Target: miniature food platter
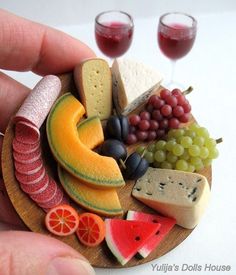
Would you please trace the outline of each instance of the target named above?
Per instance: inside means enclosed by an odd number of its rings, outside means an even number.
[[[21,189],[14,175],[14,166],[12,154],[12,143],[14,132],[13,122],[11,121],[9,124],[5,134],[2,153],[2,167],[4,180],[9,197],[15,209],[24,223],[31,231],[52,236],[46,228],[44,222],[45,216],[45,212],[32,201]],[[86,257],[94,267],[114,268],[122,267],[112,254],[110,252],[105,242],[96,247],[86,247],[79,242],[75,234],[65,237],[58,237],[54,235],[53,236],[69,245]],[[147,258],[141,259],[134,257],[123,267],[130,267],[142,264],[158,258],[167,253],[183,242],[191,233],[193,230],[183,228],[177,225],[176,225],[160,244],[157,249],[152,252]],[[132,181],[127,181],[125,186],[117,190],[121,205],[124,211],[124,216],[117,216],[120,218],[124,218],[128,210],[141,211],[152,214],[154,214],[154,211],[131,196],[131,194],[134,184]],[[50,175],[59,182],[57,174],[57,165],[51,153],[47,140],[45,127],[45,123],[40,129],[41,135],[42,157],[48,173]],[[61,95],[65,93],[71,92],[74,96],[78,98],[78,93],[77,93],[72,74],[68,73],[60,76],[62,84]],[[208,167],[199,172],[206,177],[210,185],[212,180],[211,167]],[[82,208],[72,202],[72,205],[77,209],[79,213],[86,212]],[[133,150],[135,146],[129,146],[129,151]],[[143,108],[140,105],[138,109]]]

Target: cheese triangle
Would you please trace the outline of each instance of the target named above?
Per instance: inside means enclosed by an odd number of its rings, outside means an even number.
[[[181,226],[190,229],[194,228],[198,223],[206,208],[210,197],[210,189],[206,178],[200,174],[166,169],[160,169],[149,167],[145,175],[138,180],[133,188],[132,195],[139,200],[148,206],[156,210],[162,214],[176,219],[176,223]]]
[[[161,74],[155,69],[145,65],[143,63],[130,59],[121,58],[119,59],[115,59],[112,66],[113,84],[113,97],[116,109],[120,113],[125,115],[129,113],[135,109],[140,105],[146,101],[150,95],[152,93],[159,88],[162,78]]]

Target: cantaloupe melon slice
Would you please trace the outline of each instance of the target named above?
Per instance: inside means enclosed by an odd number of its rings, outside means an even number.
[[[115,216],[123,213],[116,190],[117,189],[97,189],[90,187],[71,175],[64,169],[58,165],[58,173],[60,181],[64,189],[71,198],[78,204],[84,208],[92,212],[102,215],[111,216]],[[104,141],[103,131],[100,119],[96,116],[92,117],[84,120],[77,125],[77,129],[79,137],[81,141],[84,145],[90,149],[93,149]]]
[[[115,189],[98,189],[92,188],[85,184],[80,182],[77,178],[74,177],[69,173],[59,166],[58,167],[58,173],[60,181],[63,187],[66,192],[70,197],[72,199],[78,204],[84,208],[94,213],[107,216],[114,216],[119,215],[123,213],[119,200],[117,193]]]
[[[67,93],[60,97],[54,105],[47,119],[47,134],[49,145],[54,156],[63,168],[80,180],[96,188],[111,188],[123,186],[125,183],[118,165],[113,158],[102,156],[89,149],[80,141],[77,129],[77,122],[81,119],[85,112],[83,105],[71,94]]]
[[[96,147],[104,142],[104,136],[101,122],[98,116],[92,116],[94,117],[90,117],[80,122],[79,123],[77,126],[77,130],[79,137],[80,141],[88,148],[92,150]]]

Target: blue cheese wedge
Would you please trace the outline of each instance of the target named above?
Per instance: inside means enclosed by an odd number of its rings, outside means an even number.
[[[210,196],[210,190],[207,178],[199,174],[166,169],[160,169],[149,167],[144,176],[138,179],[133,189],[132,194],[135,198],[164,215],[175,218],[177,222],[177,224],[185,228],[192,229],[197,225],[207,206]]]
[[[162,80],[162,77],[160,73],[152,68],[145,65],[139,62],[129,59],[122,58],[120,59],[115,59],[112,66],[113,86],[113,99],[117,112],[124,115],[128,114],[134,110],[148,99],[150,95],[158,89]]]

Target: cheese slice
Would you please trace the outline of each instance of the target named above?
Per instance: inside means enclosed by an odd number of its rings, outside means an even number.
[[[162,78],[159,72],[158,72],[152,68],[145,65],[139,62],[129,59],[122,58],[120,59],[115,59],[112,66],[113,84],[113,99],[117,112],[126,115],[131,112],[148,99],[151,94],[159,88]]]
[[[167,216],[175,218],[178,225],[190,229],[194,228],[198,223],[208,203],[210,196],[210,189],[206,178],[199,174],[166,169],[160,169],[149,167],[144,176],[137,180],[132,192],[133,196],[148,206]]]
[[[105,60],[98,58],[94,58],[86,60],[77,66],[74,71],[74,76],[75,82],[80,94],[81,101],[85,108],[87,117],[98,116],[101,120],[109,118],[111,114],[112,110],[112,77],[110,68],[108,64]]]

